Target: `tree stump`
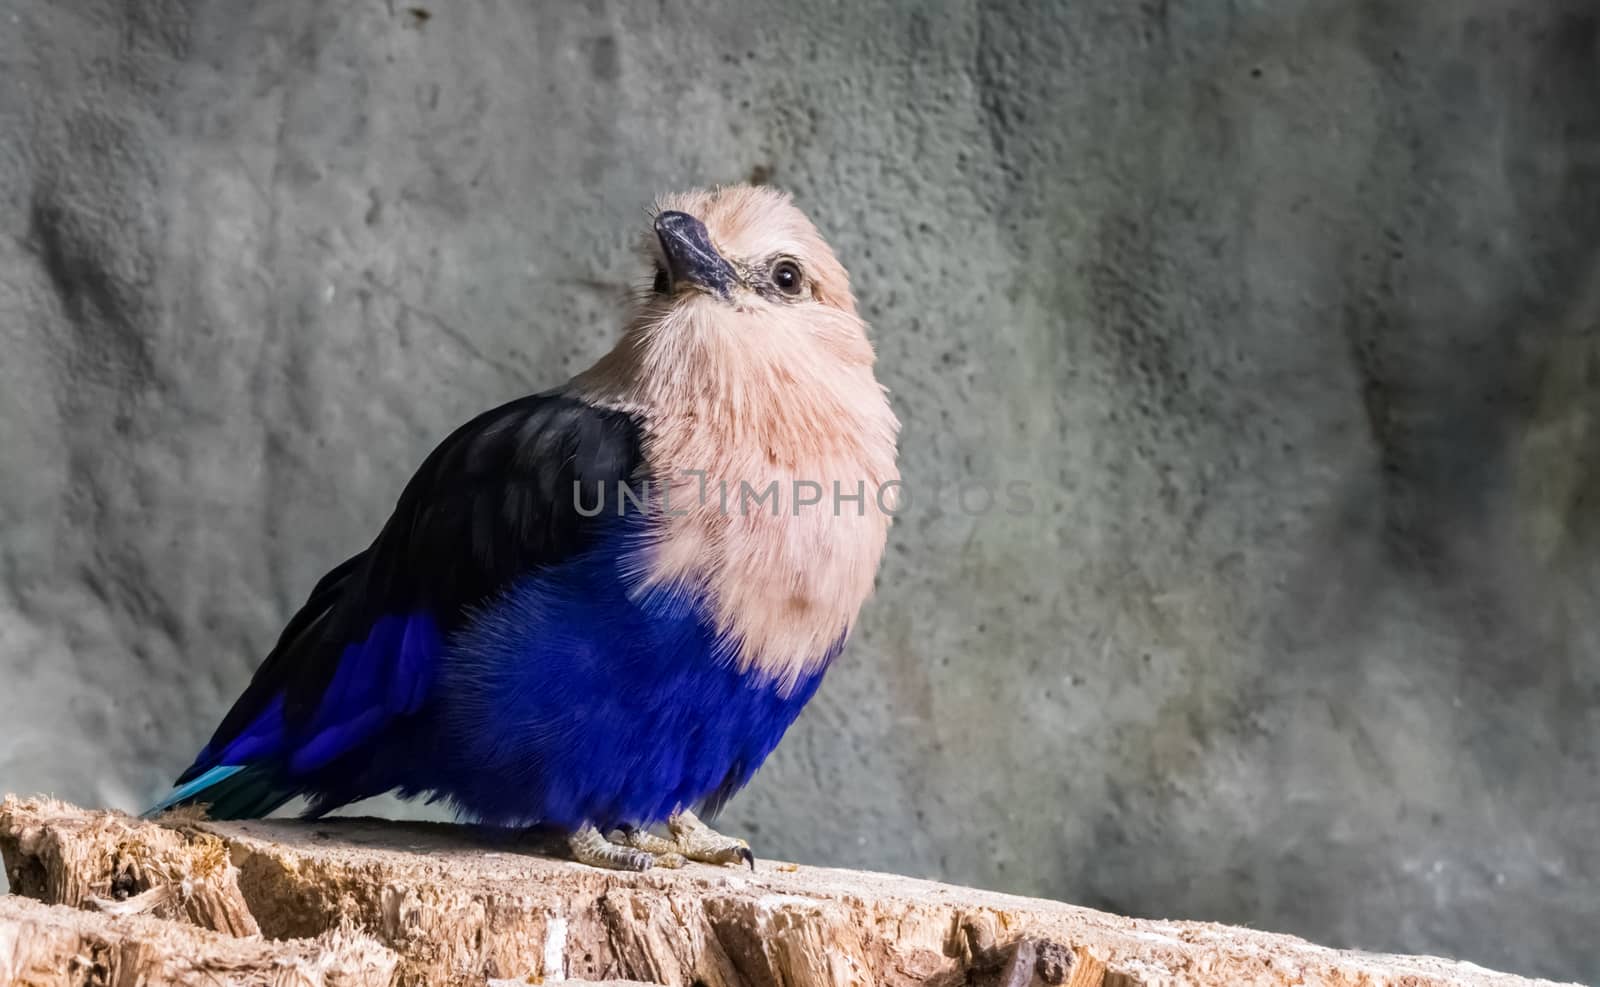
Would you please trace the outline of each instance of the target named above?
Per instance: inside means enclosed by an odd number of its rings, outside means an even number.
[[[352,819],[219,823],[185,810],[149,823],[114,813],[81,810],[55,800],[10,798],[0,805],[0,848],[14,891],[45,903],[0,899],[0,973],[19,984],[388,984],[519,984],[614,981],[730,987],[814,987],[838,984],[1117,987],[1294,985],[1464,987],[1536,983],[1448,960],[1331,950],[1288,936],[1205,923],[1130,919],[1067,905],[887,875],[763,862],[753,872],[699,865],[632,875],[595,869],[552,855],[537,842],[500,840],[467,827]]]

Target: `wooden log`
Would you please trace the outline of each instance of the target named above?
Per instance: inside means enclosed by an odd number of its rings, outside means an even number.
[[[189,987],[196,985],[245,985],[265,987],[384,987],[394,980],[400,957],[362,934],[337,931],[313,940],[269,941],[258,936],[241,938],[147,915],[119,915],[46,904],[16,895],[0,896],[0,984],[28,987]]]
[[[162,875],[203,874],[212,905],[191,908],[192,889],[169,892],[161,913],[176,923],[248,930],[234,900],[270,939],[302,941],[356,929],[398,954],[395,982],[410,985],[622,980],[715,987],[814,987],[818,985],[1067,985],[1071,987],[1332,985],[1336,987],[1512,987],[1536,982],[1432,957],[1378,955],[1322,948],[1293,937],[1204,923],[1124,918],[1074,906],[880,874],[762,862],[754,872],[701,865],[631,874],[599,870],[541,853],[538,844],[499,842],[465,827],[366,820],[206,822],[189,813],[149,823],[45,800],[11,799],[0,805],[0,849],[15,889],[54,902],[116,910],[106,886],[138,859],[143,880],[163,881]],[[225,866],[212,859],[208,836],[225,849]],[[158,882],[122,901],[160,889]]]
[[[260,930],[237,886],[237,873],[223,839],[186,823],[203,817],[197,812],[173,814],[169,826],[153,827],[118,813],[85,813],[52,801],[24,803],[8,798],[0,807],[0,827],[7,861],[17,860],[17,867],[7,867],[13,892],[56,904],[126,914],[153,914],[236,936],[255,935]]]

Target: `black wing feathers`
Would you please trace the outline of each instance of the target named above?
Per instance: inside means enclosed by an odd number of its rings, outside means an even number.
[[[485,413],[457,429],[432,452],[406,486],[390,519],[369,548],[326,574],[289,625],[211,741],[216,750],[242,731],[281,690],[285,695],[285,715],[293,724],[313,715],[346,644],[364,640],[377,618],[428,609],[443,634],[460,626],[473,607],[502,592],[514,580],[572,557],[593,543],[611,510],[591,518],[579,512],[574,484],[581,484],[583,503],[593,506],[597,484],[604,488],[608,506],[615,503],[617,484],[631,482],[641,465],[639,424],[626,413],[596,408],[568,396],[551,394],[525,397]]]

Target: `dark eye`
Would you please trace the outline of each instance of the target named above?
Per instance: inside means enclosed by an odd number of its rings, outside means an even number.
[[[653,291],[657,294],[667,294],[670,289],[670,281],[667,270],[664,266],[657,264],[655,269],[655,273],[653,285]]]
[[[800,267],[794,260],[784,259],[777,262],[772,268],[771,277],[774,284],[779,290],[788,295],[795,295],[799,294],[803,285],[803,277]]]

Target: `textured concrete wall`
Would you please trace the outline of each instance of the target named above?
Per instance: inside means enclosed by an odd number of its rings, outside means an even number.
[[[896,530],[880,593],[857,640],[772,764],[726,816],[768,854],[926,874],[1141,913],[1235,921],[1371,948],[1445,952],[1531,973],[1600,978],[1600,362],[1600,56],[1594,0],[966,3],[699,2],[589,5],[470,0],[414,8],[396,0],[2,0],[0,21],[0,786],[131,808],[155,794],[192,753],[319,572],[367,540],[427,447],[475,409],[565,378],[608,345],[644,204],[658,190],[762,174],[796,191],[853,269],[905,427],[904,468],[916,491],[974,476],[1031,482],[1036,513],[977,517],[921,500]]]

